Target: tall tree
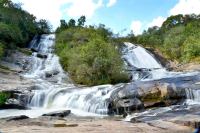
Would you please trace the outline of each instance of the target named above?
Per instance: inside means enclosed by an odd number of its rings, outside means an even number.
[[[70,19],[68,23],[68,26],[71,27],[75,27],[76,25],[76,21],[74,19]]]
[[[78,26],[84,26],[84,25],[86,21],[86,17],[85,16],[81,16],[78,20]]]

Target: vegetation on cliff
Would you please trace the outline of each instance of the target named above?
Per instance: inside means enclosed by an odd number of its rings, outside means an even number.
[[[200,15],[190,14],[192,15],[181,15],[171,16],[167,18],[167,19],[160,28],[155,26],[150,28],[146,31],[144,31],[142,35],[135,36],[131,33],[128,37],[122,38],[122,40],[126,40],[131,42],[140,44],[146,47],[152,47],[152,48],[160,50],[164,55],[166,57],[171,60],[175,60],[184,63],[195,61],[196,61],[200,62],[200,57],[199,59],[200,53]]]
[[[21,9],[21,5],[20,4],[16,4],[9,0],[0,0],[0,58],[5,51],[5,49],[14,49],[17,47],[26,47],[26,46],[31,39],[37,34],[41,34],[48,33],[50,32],[50,28],[46,20],[41,20],[38,22],[36,21],[36,17],[29,13]]]
[[[91,26],[87,27],[83,27],[85,20],[83,16],[79,19],[78,24],[79,25],[75,25],[75,21],[71,19],[67,24],[63,19],[61,22],[61,26],[57,29],[56,38],[56,52],[60,57],[61,63],[64,69],[69,73],[71,77],[75,82],[79,84],[90,85],[94,85],[111,83],[113,84],[121,82],[128,82],[128,77],[127,73],[123,69],[123,62],[119,51],[117,47],[113,44],[112,37],[112,32],[108,29],[106,29],[104,25],[100,25],[97,27]]]

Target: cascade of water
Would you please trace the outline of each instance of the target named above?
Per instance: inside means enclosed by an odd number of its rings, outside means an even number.
[[[188,101],[189,99],[188,103],[191,104],[196,103],[200,103],[200,90],[198,89],[194,89],[186,88],[185,90]]]
[[[156,61],[156,59],[147,51],[143,48],[139,46],[133,45],[135,44],[125,42],[125,47],[123,51],[123,57],[130,66],[138,68],[155,69],[162,68],[161,64]]]
[[[29,71],[24,75],[25,77],[34,78],[38,78],[45,79],[46,77],[50,77],[54,76],[57,82],[61,83],[62,79],[67,77],[66,76],[59,62],[59,59],[57,55],[53,54],[52,54],[55,37],[55,35],[42,35],[40,39],[40,41],[37,41],[38,38],[34,38],[32,42],[30,44],[30,48],[31,48],[39,52],[34,52],[30,60],[31,67]],[[45,59],[37,58],[38,54],[40,54],[44,55]]]
[[[84,111],[89,112],[100,114],[106,114],[110,111],[108,110],[109,106],[109,99],[112,92],[113,91],[122,86],[124,84],[120,84],[115,86],[109,85],[105,85],[97,86],[89,88],[78,88],[78,89],[74,86],[73,85],[69,86],[66,86],[62,88],[58,86],[50,86],[52,87],[46,90],[35,90],[35,94],[32,99],[30,104],[29,107],[39,107],[51,109],[54,108],[59,108],[76,109]],[[54,87],[58,87],[55,90]]]
[[[32,66],[28,72],[24,76],[35,79],[40,79],[41,81],[36,80],[41,87],[37,90],[32,90],[33,95],[30,99],[28,106],[32,108],[53,109],[65,108],[73,110],[74,109],[89,112],[101,114],[105,114],[109,113],[109,108],[110,98],[112,94],[116,89],[120,88],[125,84],[119,84],[114,86],[112,85],[104,85],[87,88],[85,87],[79,88],[72,84],[67,83],[67,84],[62,81],[62,79],[67,77],[66,73],[63,70],[59,62],[59,58],[54,54],[52,54],[55,37],[54,35],[43,35],[39,41],[32,41],[30,48],[31,48],[38,52],[33,54],[30,60]],[[141,71],[144,75],[142,79],[146,78],[147,79],[151,79],[163,77],[163,73],[166,74],[166,71],[162,67],[155,59],[152,55],[148,53],[145,49],[139,46],[136,46],[130,43],[125,43],[125,47],[123,51],[123,57],[128,65],[135,69],[136,68],[145,69],[149,69],[152,71]],[[141,79],[139,74],[136,72],[132,72],[134,79]],[[38,58],[37,53],[41,53],[47,55],[47,58]],[[50,78],[55,78],[56,82],[52,82],[47,79]]]
[[[104,85],[87,88],[79,88],[72,84],[64,84],[60,78],[67,76],[64,72],[59,62],[59,58],[56,55],[52,54],[53,49],[52,48],[54,44],[54,35],[42,35],[40,41],[33,40],[30,47],[36,51],[32,56],[30,60],[32,66],[28,72],[24,76],[31,78],[41,79],[42,80],[39,84],[39,90],[32,90],[33,95],[30,99],[29,107],[34,108],[54,109],[57,108],[75,109],[83,111],[101,114],[106,114],[110,111],[108,110],[109,104],[109,99],[111,94],[113,90],[115,90],[124,84],[114,85],[116,86],[110,85]],[[53,76],[60,81],[59,84],[56,84],[48,81],[46,77],[49,73],[53,73]],[[47,58],[42,59],[37,57],[38,52],[47,55]]]
[[[123,55],[122,58],[124,59],[127,69],[130,69],[132,74],[132,79],[135,80],[157,79],[164,76],[166,73],[166,71],[162,66],[155,58],[155,57],[146,50],[140,46],[135,45],[131,43],[126,42],[125,41],[123,51],[122,50]]]

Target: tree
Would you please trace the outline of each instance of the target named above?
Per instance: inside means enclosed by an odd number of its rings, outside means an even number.
[[[86,17],[85,16],[81,16],[78,20],[78,26],[84,26],[84,24],[86,21]]]
[[[76,21],[74,19],[70,19],[68,23],[68,26],[71,27],[75,27],[76,25]]]
[[[41,34],[45,34],[50,33],[50,29],[51,29],[47,21],[43,19],[41,19],[40,21],[39,19],[38,26],[40,30]]]
[[[7,7],[13,7],[14,4],[13,4],[11,0],[0,0],[0,6]]]
[[[63,29],[67,29],[68,27],[68,25],[65,20],[60,20],[60,28]]]

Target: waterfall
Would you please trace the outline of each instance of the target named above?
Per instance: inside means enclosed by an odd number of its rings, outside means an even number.
[[[27,106],[31,108],[54,109],[61,109],[65,108],[66,109],[83,111],[98,114],[108,114],[109,112],[110,96],[114,90],[120,88],[124,84],[112,85],[103,85],[91,87],[78,87],[70,82],[65,83],[64,81],[69,78],[67,74],[63,70],[59,62],[59,57],[52,53],[55,40],[55,35],[42,35],[39,41],[37,41],[38,37],[33,40],[30,45],[30,48],[36,50],[30,58],[30,62],[31,66],[28,71],[24,75],[25,77],[30,78],[37,80],[36,85],[38,89],[32,90],[33,96],[31,97]],[[46,58],[38,58],[38,54],[46,55]],[[54,82],[51,81],[52,77]]]
[[[200,104],[200,90],[198,89],[193,89],[187,88],[185,89],[187,100],[186,102],[189,104]]]
[[[34,52],[32,56],[30,58],[30,66],[31,66],[28,72],[24,75],[25,77],[34,78],[39,78],[44,79],[47,77],[54,77],[54,80],[57,82],[61,83],[62,81],[62,79],[66,78],[66,75],[63,70],[59,62],[59,58],[57,55],[53,54],[52,55],[55,39],[55,35],[54,34],[50,35],[42,35],[39,41],[38,42],[36,36],[30,44],[30,48],[38,52]],[[38,55],[42,55],[44,59],[38,58]]]
[[[42,35],[40,38],[36,37],[34,39],[30,44],[30,48],[35,51],[30,58],[29,63],[29,68],[27,72],[23,76],[27,78],[30,78],[36,81],[36,89],[32,90],[33,96],[30,96],[28,105],[27,106],[33,109],[49,109],[47,110],[56,109],[70,109],[73,113],[73,111],[84,112],[88,112],[98,114],[104,114],[104,115],[109,113],[110,104],[112,100],[111,98],[115,91],[123,87],[125,84],[111,85],[103,85],[91,87],[79,87],[73,84],[67,74],[62,68],[59,62],[59,57],[53,53],[54,49],[53,49],[55,42],[55,35]],[[123,57],[122,57],[125,61],[127,69],[129,66],[133,69],[140,69],[143,71],[132,71],[133,79],[136,80],[146,79],[151,80],[157,78],[163,77],[164,74],[168,74],[165,69],[161,66],[151,54],[143,48],[139,46],[134,45],[130,43],[125,43],[125,47],[123,50]],[[174,76],[176,74],[170,74]]]
[[[155,58],[152,54],[142,47],[141,46],[126,42],[124,43],[124,47],[122,51],[123,56],[121,57],[124,59],[126,66],[129,71],[131,71],[132,79],[133,80],[147,80],[158,79],[167,75],[166,73],[167,71],[162,66]]]
[[[146,50],[140,46],[137,46],[131,43],[125,42],[124,45],[125,43],[125,48],[123,50],[123,57],[128,64],[133,67],[139,68],[154,69],[158,69],[162,68],[161,64],[156,61],[156,59]]]

